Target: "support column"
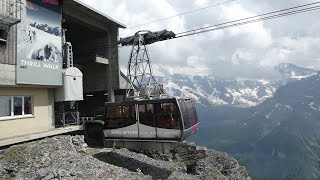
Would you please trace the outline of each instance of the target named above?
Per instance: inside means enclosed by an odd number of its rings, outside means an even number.
[[[108,101],[111,102],[115,102],[114,91],[113,87],[112,86],[112,75],[110,62],[107,66],[108,70],[107,68],[108,75],[107,77],[108,79],[107,83],[108,91]]]
[[[48,88],[48,117],[49,129],[54,129],[55,127],[55,116],[54,112],[55,112],[54,108],[55,98],[55,90],[51,88]]]

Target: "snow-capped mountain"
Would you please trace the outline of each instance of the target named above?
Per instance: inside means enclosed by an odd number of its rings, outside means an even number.
[[[262,102],[266,99],[272,96],[277,88],[280,84],[276,81],[256,80],[232,80],[220,79],[210,76],[190,76],[178,74],[175,74],[170,76],[166,77],[159,78],[159,82],[164,83],[164,86],[168,94],[172,94],[178,96],[187,96],[195,98],[199,104],[206,107],[226,105],[230,105],[244,107],[256,106]]]
[[[309,77],[317,74],[317,71],[307,68],[300,67],[293,64],[287,63],[282,63],[275,67],[275,69],[279,72],[280,72],[283,78],[289,80],[299,80],[303,78]]]
[[[59,27],[51,27],[50,25],[46,24],[39,24],[36,22],[32,22],[34,23],[29,22],[29,24],[30,26],[35,28],[39,30],[41,30],[50,34],[57,36],[61,36],[61,28]]]
[[[279,87],[271,98],[254,107],[244,108],[232,108],[234,107],[213,109],[204,113],[200,110],[198,114],[202,121],[197,136],[193,139],[199,144],[225,151],[235,156],[247,165],[250,174],[258,179],[320,179],[320,168],[319,164],[320,150],[320,80],[320,73],[312,76],[293,81],[292,79],[286,84]]]
[[[280,64],[274,68],[283,76],[283,79],[274,81],[266,80],[250,80],[228,79],[217,78],[212,76],[193,76],[177,74],[171,75],[164,77],[158,77],[158,81],[163,84],[168,94],[179,96],[187,96],[195,98],[199,104],[205,107],[227,106],[246,107],[251,107],[256,106],[274,95],[275,91],[282,85],[286,84],[288,81],[297,80],[315,75],[316,71],[310,69],[299,67],[289,63],[285,64]]]

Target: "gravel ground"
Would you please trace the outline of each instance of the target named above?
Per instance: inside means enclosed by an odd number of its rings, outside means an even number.
[[[133,152],[126,149],[101,149],[88,147],[81,135],[72,136],[68,135],[61,135],[40,140],[16,145],[4,150],[0,150],[0,179],[41,179],[45,180],[54,179],[140,179],[183,179],[187,180],[200,179],[218,179],[243,180],[250,179],[245,168],[239,165],[237,161],[231,158],[226,154],[212,150],[208,150],[208,157],[200,160],[196,163],[186,166],[184,162],[175,161],[171,159],[163,160],[152,158],[144,154]]]

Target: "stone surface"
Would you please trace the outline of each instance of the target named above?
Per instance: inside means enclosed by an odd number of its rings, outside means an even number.
[[[0,179],[43,179],[47,180],[54,179],[187,179],[227,179],[238,180],[250,179],[245,168],[239,165],[237,161],[227,156],[227,154],[196,146],[195,144],[183,142],[177,149],[178,152],[190,155],[194,162],[190,164],[186,157],[178,159],[181,154],[172,151],[162,152],[151,151],[143,153],[132,152],[127,149],[103,149],[87,147],[82,136],[78,135],[74,136],[64,135],[44,139],[13,146],[0,153]]]

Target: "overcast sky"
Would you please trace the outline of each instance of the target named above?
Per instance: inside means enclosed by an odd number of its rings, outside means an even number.
[[[150,54],[156,76],[177,73],[195,75],[211,75],[230,78],[253,79],[270,79],[277,78],[278,74],[273,70],[275,65],[284,62],[292,63],[300,66],[313,68],[319,70],[320,68],[320,39],[320,10],[289,16],[275,19],[208,33],[156,43],[149,45]],[[154,31],[165,29],[173,31],[177,33],[196,28],[269,12],[307,3],[314,2],[309,0],[236,0],[232,2],[200,11],[182,16],[132,29],[120,29],[120,37],[124,37],[132,35],[137,31],[142,29]],[[228,0],[107,0],[81,0],[124,24],[129,28],[141,24],[196,9],[226,1]],[[120,64],[125,70],[129,56],[130,47],[120,48]]]

